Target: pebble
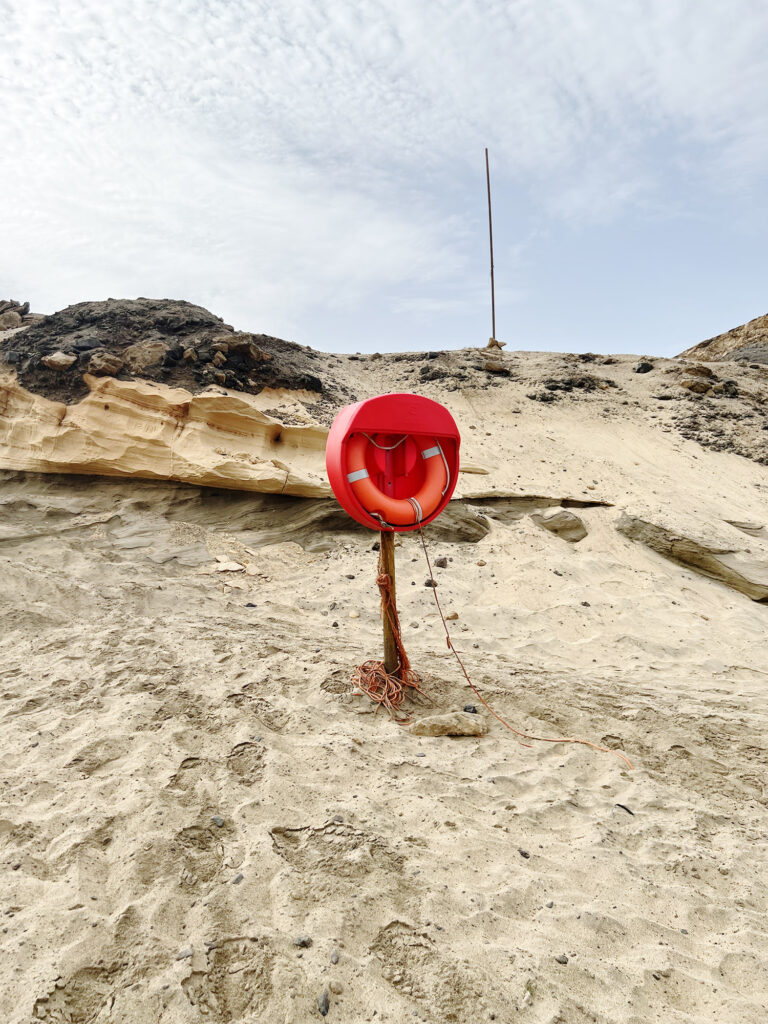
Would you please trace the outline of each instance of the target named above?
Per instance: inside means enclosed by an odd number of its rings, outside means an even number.
[[[334,949],[330,957],[331,963],[338,964],[340,958],[340,954],[338,950]]]
[[[215,815],[211,817],[211,822],[219,828],[222,828],[224,824],[224,820],[221,816]]]
[[[335,980],[330,982],[329,987],[331,992],[338,995],[343,993],[343,986],[341,982]]]
[[[346,578],[349,580],[353,580],[355,579],[355,575],[353,574],[346,574]]]
[[[302,948],[308,948],[312,946],[312,938],[308,935],[300,935],[295,937],[293,941],[295,946]]]
[[[257,607],[256,603],[252,602],[246,602],[245,607],[253,608]]]
[[[523,858],[528,859],[530,858],[530,854],[528,851],[521,848],[518,848],[518,852]]]
[[[448,564],[447,557],[442,556],[437,558],[435,562],[436,567],[445,568],[449,565]]]
[[[446,615],[446,620],[449,621],[454,621],[458,620],[459,616],[457,612],[454,611]]]
[[[242,873],[238,873],[232,880],[232,884],[237,885],[241,883],[244,877]]]
[[[552,909],[554,905],[553,901],[548,901],[545,905],[548,909]]]
[[[359,619],[360,617],[360,612],[356,610],[352,610],[349,614],[349,618],[352,619]]]
[[[339,625],[338,621],[333,621],[331,625],[333,626],[331,627],[338,628],[339,626]]]
[[[486,561],[481,559],[476,562],[477,567],[478,566],[483,567],[487,565]]]
[[[568,964],[568,957],[563,954],[556,957],[555,959],[559,964],[566,965]]]
[[[427,588],[428,587],[436,588],[437,584],[435,580],[430,578],[429,578],[427,579],[426,579],[424,584]]]
[[[343,817],[341,814],[337,814],[333,816],[333,821],[336,823],[343,823]]]
[[[463,707],[463,712],[474,714],[478,714],[478,710],[476,706],[471,704],[468,704]]]
[[[328,991],[326,988],[317,1000],[317,1009],[324,1018],[328,1013],[330,1004]]]
[[[680,929],[681,933],[682,934],[687,935],[689,934],[687,929],[683,928]]]
[[[181,960],[193,957],[193,950],[190,948],[187,949],[183,949],[176,954],[176,960]]]

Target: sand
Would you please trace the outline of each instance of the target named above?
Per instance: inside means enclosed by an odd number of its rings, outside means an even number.
[[[766,569],[768,468],[753,459],[682,436],[670,402],[652,403],[652,385],[625,360],[598,373],[616,374],[620,387],[546,402],[525,398],[535,380],[563,373],[564,357],[512,355],[527,377],[481,388],[436,381],[418,389],[452,408],[465,438],[463,475],[445,527],[426,530],[442,604],[470,673],[492,706],[520,729],[550,736],[580,736],[627,753],[633,772],[616,757],[574,745],[521,744],[486,712],[466,686],[444,642],[418,540],[406,535],[397,547],[398,591],[405,643],[432,703],[413,707],[414,720],[476,705],[489,730],[481,737],[423,737],[397,726],[350,691],[351,669],[380,650],[374,534],[352,529],[324,503],[207,489],[167,482],[5,472],[0,480],[0,713],[3,725],[0,909],[0,1020],[103,1024],[304,1022],[322,1018],[339,1023],[525,1021],[535,1024],[762,1023],[768,1001],[766,718],[768,604],[661,554],[616,528],[622,515],[648,522],[738,560],[757,587]],[[364,369],[370,392],[398,385],[400,364],[380,360]],[[544,521],[562,511],[579,518],[587,534],[577,541],[549,531]]]

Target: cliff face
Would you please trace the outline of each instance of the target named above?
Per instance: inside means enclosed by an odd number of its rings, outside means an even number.
[[[23,389],[10,374],[0,378],[0,459],[5,469],[162,479],[252,491],[316,497],[331,494],[327,481],[321,476],[326,433],[325,428],[311,423],[287,425],[258,409],[258,400],[249,395],[207,393],[195,395],[160,384],[84,375],[89,392],[80,402],[69,406]]]
[[[768,364],[768,314],[756,318],[741,326],[697,344],[684,351],[680,357],[695,358],[710,361],[736,361],[755,364]]]

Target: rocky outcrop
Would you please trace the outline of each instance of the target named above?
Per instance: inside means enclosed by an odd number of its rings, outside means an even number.
[[[768,364],[768,313],[732,330],[701,342],[680,353],[680,358],[695,358],[710,361],[723,361],[734,360],[757,364]]]
[[[541,513],[533,513],[530,518],[539,526],[566,541],[576,543],[587,536],[588,532],[581,519],[573,513],[565,509],[553,508]]]
[[[90,393],[80,402],[70,406],[28,392],[9,374],[0,379],[0,465],[5,469],[161,479],[252,491],[317,497],[331,494],[323,472],[326,429],[313,423],[287,425],[259,410],[253,396],[234,393],[193,393],[159,384],[84,375]]]
[[[351,397],[343,383],[330,374],[322,356],[312,349],[265,335],[238,332],[205,308],[185,301],[143,298],[77,303],[42,319],[8,338],[2,344],[2,358],[15,369],[22,385],[32,392],[54,400],[73,404],[89,392],[83,374],[116,376],[124,380],[139,377],[196,392],[215,385],[255,395],[265,387],[310,391],[318,398],[327,395],[339,400]],[[72,358],[68,367],[62,367],[60,359],[51,367],[50,357],[61,354]]]
[[[13,299],[6,300],[0,300],[0,332],[17,329],[28,323],[32,323],[40,319],[39,315],[30,313],[30,302],[21,303]]]
[[[617,530],[629,539],[640,542],[668,559],[721,582],[756,601],[768,602],[768,543],[753,539],[746,547],[735,537],[717,536],[712,529],[698,537],[686,535],[667,525],[654,523],[627,513],[622,513],[616,525]]]

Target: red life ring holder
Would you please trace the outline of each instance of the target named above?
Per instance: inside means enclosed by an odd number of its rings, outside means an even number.
[[[431,516],[441,502],[450,482],[449,467],[442,448],[437,439],[422,435],[413,436],[420,457],[425,462],[425,476],[423,484],[415,494],[406,498],[394,498],[382,492],[372,480],[366,467],[366,455],[369,445],[380,447],[367,433],[352,434],[346,449],[346,477],[354,493],[362,505],[371,515],[381,519],[385,525],[400,526],[416,525]],[[404,435],[402,441],[406,440],[408,435]]]
[[[371,530],[413,531],[435,519],[446,508],[458,479],[460,435],[453,417],[445,407],[427,397],[405,393],[391,393],[364,400],[340,409],[329,430],[325,455],[329,483],[342,508],[356,521]]]

